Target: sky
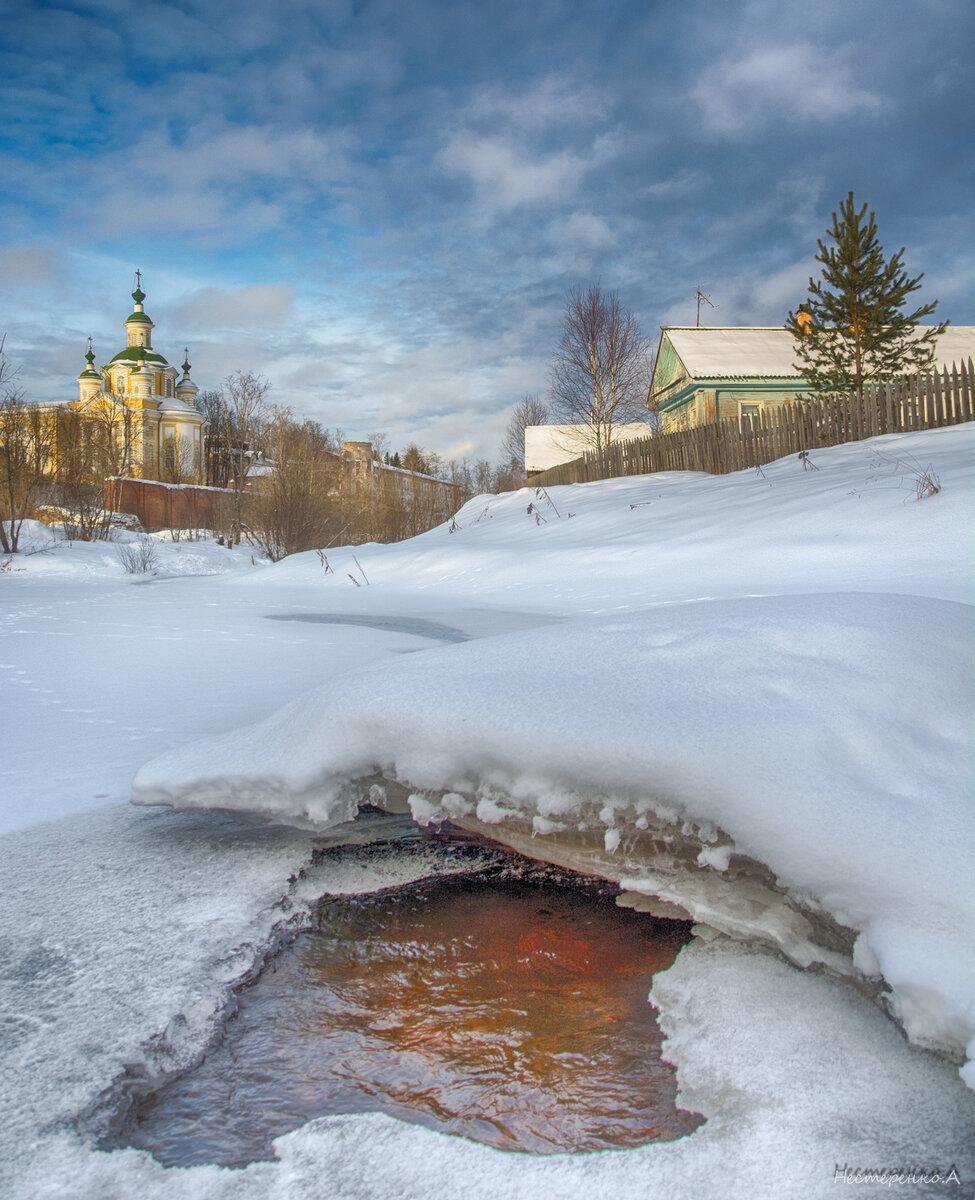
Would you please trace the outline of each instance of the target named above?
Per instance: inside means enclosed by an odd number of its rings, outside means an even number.
[[[819,239],[850,190],[876,212],[880,240],[890,254],[904,246],[907,270],[925,275],[918,301],[938,300],[937,317],[975,325],[975,73],[975,12],[969,0],[538,0],[533,1],[345,0],[90,1],[64,4],[0,0],[0,332],[27,399],[73,399],[89,334],[100,366],[123,346],[135,269],[141,268],[155,347],[176,365],[188,345],[196,384],[213,389],[237,369],[264,375],[274,402],[359,440],[384,431],[393,449],[414,441],[449,458],[496,457],[512,406],[526,394],[545,395],[569,289],[597,282],[633,312],[655,345],[661,325],[694,324],[696,290],[708,293],[702,324],[778,326],[805,296]]]

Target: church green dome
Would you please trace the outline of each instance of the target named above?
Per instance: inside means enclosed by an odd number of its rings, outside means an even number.
[[[140,346],[128,346],[113,356],[109,363],[122,362],[145,362],[168,368],[169,364],[163,356],[153,351]]]

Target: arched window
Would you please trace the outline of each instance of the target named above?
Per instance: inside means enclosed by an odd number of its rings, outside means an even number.
[[[164,448],[164,466],[168,469],[175,469],[175,443],[173,439],[167,439]]]

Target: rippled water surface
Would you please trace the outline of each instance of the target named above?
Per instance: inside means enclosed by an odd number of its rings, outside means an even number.
[[[167,1165],[206,1162],[237,1165],[272,1156],[271,1139],[320,1115],[375,1110],[502,1149],[543,1153],[624,1147],[677,1137],[693,1129],[701,1118],[675,1109],[673,1071],[660,1060],[660,1033],[647,999],[652,973],[668,967],[688,935],[686,926],[660,922],[615,906],[611,898],[545,884],[454,877],[372,895],[323,900],[319,930],[306,932],[240,995],[240,1012],[200,1069],[164,1088],[141,1116],[130,1143],[150,1150]]]

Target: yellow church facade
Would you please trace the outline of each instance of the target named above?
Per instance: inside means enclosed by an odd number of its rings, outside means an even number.
[[[79,447],[98,448],[99,473],[178,483],[202,483],[204,479],[204,444],[205,418],[196,408],[197,387],[190,377],[188,354],[179,371],[151,346],[154,324],[144,309],[145,294],[141,288],[141,273],[136,271],[137,287],[132,294],[133,310],[124,322],[127,342],[103,367],[96,367],[90,338],[85,366],[77,378],[79,397],[65,406],[70,414],[63,427],[75,426],[73,436],[62,435],[52,450],[56,469],[68,455]]]

